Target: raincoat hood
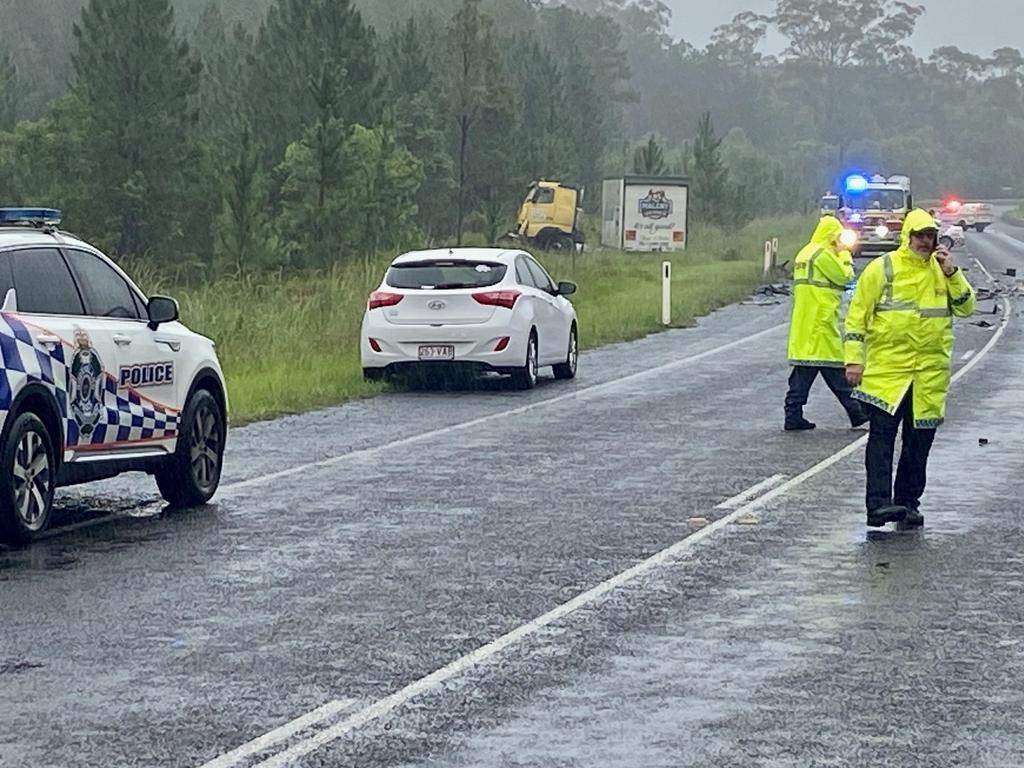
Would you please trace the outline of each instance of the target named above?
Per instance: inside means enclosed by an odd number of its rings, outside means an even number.
[[[922,209],[914,209],[908,213],[905,219],[901,233],[901,247],[908,248],[910,240],[910,233],[927,229],[938,230],[935,218],[926,211]]]
[[[837,241],[844,228],[837,218],[831,215],[826,215],[821,217],[813,234],[811,240],[812,243],[822,246],[833,246]]]

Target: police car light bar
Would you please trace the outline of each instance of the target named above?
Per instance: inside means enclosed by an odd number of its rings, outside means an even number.
[[[28,224],[36,226],[51,225],[59,225],[62,219],[62,214],[60,210],[47,208],[0,208],[0,224]]]

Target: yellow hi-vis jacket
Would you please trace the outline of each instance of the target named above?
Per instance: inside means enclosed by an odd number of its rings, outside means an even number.
[[[871,262],[862,273],[848,311],[845,324],[845,356],[847,364],[865,365],[862,383],[854,392],[854,397],[894,414],[912,386],[912,414],[916,428],[936,428],[944,421],[946,397],[950,381],[950,364],[953,347],[953,315],[965,317],[973,313],[976,303],[973,289],[959,268],[948,279],[934,257],[922,258],[909,248],[910,232],[935,227],[935,222],[925,211],[917,209],[906,215],[899,249]]]
[[[835,245],[843,226],[834,216],[826,215],[821,218],[809,243],[798,253],[794,265],[794,285],[792,315],[789,335],[788,356],[791,366],[844,367],[843,342],[839,320],[842,294],[854,274],[851,257],[848,252],[837,253]]]

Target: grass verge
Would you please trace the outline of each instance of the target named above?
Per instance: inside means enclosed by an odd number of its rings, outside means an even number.
[[[384,255],[371,261],[340,265],[325,273],[232,280],[224,279],[196,287],[159,286],[160,290],[178,297],[184,323],[215,340],[228,381],[233,423],[238,424],[311,409],[380,393],[386,386],[363,382],[359,356],[359,329],[367,295],[378,285],[391,255]],[[764,239],[779,236],[781,260],[787,259],[809,235],[811,224],[806,218],[789,217],[753,223],[733,233],[707,227],[693,231],[693,247],[684,253],[671,256],[590,251],[576,258],[540,256],[553,278],[574,280],[580,287],[573,299],[579,314],[581,345],[585,348],[638,338],[661,329],[661,262],[672,261],[672,315],[674,327],[691,325],[701,315],[746,297],[760,281]]]

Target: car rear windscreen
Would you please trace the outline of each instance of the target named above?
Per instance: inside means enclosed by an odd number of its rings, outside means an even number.
[[[392,266],[385,277],[387,285],[394,288],[415,289],[470,289],[492,286],[501,282],[507,270],[505,265],[491,262],[458,260],[454,261],[430,260],[432,261],[410,262]]]

